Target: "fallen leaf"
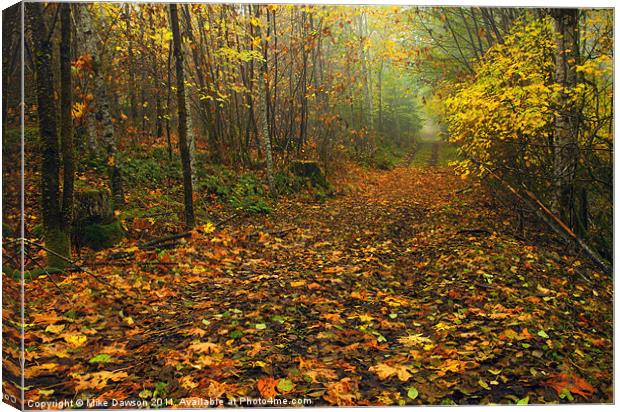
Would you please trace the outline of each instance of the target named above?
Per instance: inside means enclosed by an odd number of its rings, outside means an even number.
[[[408,380],[413,376],[409,372],[407,366],[402,365],[398,365],[392,366],[385,363],[382,363],[369,368],[369,371],[373,372],[378,376],[380,380],[384,380],[388,379],[393,376],[397,376],[399,380],[404,381]]]
[[[72,335],[65,335],[64,338],[65,341],[75,348],[82,346],[87,341],[87,337],[84,335],[79,334],[76,334]]]
[[[594,394],[596,390],[589,382],[575,374],[557,373],[550,376],[548,380],[544,383],[556,390],[559,396],[563,391],[567,390],[574,394],[580,395],[587,399]]]
[[[279,393],[276,391],[276,387],[278,384],[279,380],[275,379],[271,377],[265,377],[257,380],[257,388],[262,398],[274,398]]]
[[[322,398],[331,404],[341,406],[350,406],[355,405],[355,401],[358,396],[357,383],[348,378],[344,378],[337,382],[328,384],[326,385],[327,392]]]

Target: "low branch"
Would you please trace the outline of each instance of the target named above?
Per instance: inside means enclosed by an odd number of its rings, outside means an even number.
[[[494,172],[485,167],[489,174],[497,180],[513,194],[527,205],[529,209],[533,212],[556,233],[570,243],[574,242],[601,270],[609,276],[613,276],[613,268],[593,249],[582,239],[578,236],[563,222],[554,214],[531,192],[527,190],[522,194],[516,189]]]
[[[105,286],[111,287],[110,284],[101,280],[98,276],[86,269],[80,266],[74,261],[40,244],[27,239],[22,239],[27,243],[39,248],[69,263],[95,279],[98,282]]]

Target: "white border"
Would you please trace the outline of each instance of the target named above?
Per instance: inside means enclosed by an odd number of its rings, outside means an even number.
[[[616,8],[616,2],[608,0],[591,0],[587,1],[569,0],[559,0],[533,1],[528,0],[503,2],[498,0],[494,1],[484,0],[467,1],[463,0],[384,0],[336,0],[284,1],[228,0],[224,1],[210,0],[199,0],[197,1],[178,1],[178,3],[257,3],[261,4],[270,3],[282,3],[305,4],[309,3],[322,4],[399,5],[440,6],[467,6],[472,5],[481,6],[524,7],[571,7],[594,8]],[[584,408],[595,411],[611,411],[616,405],[600,405],[582,404],[580,405],[556,405],[528,406],[529,409],[534,408],[538,411],[557,411],[576,412]],[[519,407],[515,406],[459,406],[468,410],[477,411],[492,412],[505,411]],[[372,411],[384,412],[394,408],[400,411],[410,411],[417,407],[373,407]],[[614,344],[614,396],[618,397],[618,382],[615,378],[615,373],[618,369],[618,357],[616,356]],[[16,3],[12,0],[0,0],[0,8],[4,9]],[[0,412],[16,411],[15,409],[4,403],[0,403]],[[614,201],[618,182],[617,167],[614,169]],[[615,323],[616,316],[617,300],[614,301],[614,342],[617,342]],[[614,107],[617,111],[619,100],[614,81]],[[614,227],[614,255],[619,256],[618,251],[620,247],[616,241]],[[613,116],[615,121],[614,130],[615,136],[618,136],[619,127],[617,123],[617,116]],[[312,411],[326,411],[334,408],[312,407]],[[254,408],[251,410],[262,411],[274,410],[280,408]],[[619,13],[615,12],[615,28],[619,27]],[[137,2],[146,3],[150,2],[167,3],[170,1],[160,0],[142,1]],[[360,408],[339,408],[340,411],[354,411]],[[614,209],[614,221],[618,222],[618,208]],[[614,77],[618,79],[619,70],[617,65],[615,65]],[[614,56],[617,56],[616,40],[614,35]],[[614,283],[614,296],[617,296],[618,286]],[[616,165],[619,156],[616,151],[614,161]],[[448,408],[440,406],[428,406],[432,408]],[[75,2],[89,2],[83,0],[79,0]]]

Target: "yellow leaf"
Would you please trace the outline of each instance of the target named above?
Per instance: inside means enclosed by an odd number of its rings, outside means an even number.
[[[65,327],[65,325],[63,324],[56,324],[52,325],[48,325],[45,330],[47,332],[53,333],[56,334],[62,331]]]
[[[214,224],[211,222],[209,222],[207,223],[201,227],[201,231],[206,234],[208,234],[214,232],[216,228]]]
[[[76,334],[74,335],[68,335],[64,336],[64,340],[69,343],[69,344],[75,348],[82,346],[87,340],[87,337],[84,335]]]
[[[368,370],[375,373],[378,376],[380,380],[384,380],[388,379],[393,376],[397,376],[399,380],[404,381],[402,382],[409,380],[412,376],[409,372],[407,366],[403,365],[397,365],[393,366],[383,363],[382,363],[372,367]]]
[[[362,314],[364,315],[359,315],[359,319],[363,322],[368,323],[372,322],[374,319],[375,318],[367,314]]]
[[[399,338],[398,341],[403,344],[409,346],[419,346],[432,343],[431,339],[430,339],[426,337],[422,336],[422,334],[415,334],[417,335],[412,335],[404,337]]]
[[[188,375],[179,379],[179,382],[184,389],[191,390],[197,387],[199,385],[198,384],[194,382],[192,377]]]

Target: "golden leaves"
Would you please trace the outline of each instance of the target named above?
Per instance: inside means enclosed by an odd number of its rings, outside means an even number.
[[[467,369],[471,369],[480,365],[476,362],[470,361],[463,361],[456,359],[446,359],[443,363],[439,365],[437,375],[442,376],[449,372],[459,373],[463,373]]]
[[[429,338],[422,336],[422,334],[414,334],[416,335],[411,335],[399,338],[398,341],[403,344],[409,346],[422,346],[428,344],[432,344],[432,340]]]
[[[189,348],[191,351],[199,353],[214,354],[222,352],[220,346],[214,343],[210,342],[195,342],[190,345]]]
[[[77,348],[85,344],[88,338],[84,335],[78,334],[69,334],[71,335],[66,335],[63,337],[65,341],[71,345],[72,347]]]
[[[385,380],[395,376],[400,380],[404,382],[408,380],[413,376],[409,373],[410,367],[403,365],[395,365],[393,366],[386,363],[381,363],[369,368],[369,371],[373,372],[378,376],[380,380]]]
[[[328,384],[326,385],[327,392],[322,398],[331,404],[341,406],[350,406],[355,405],[355,400],[359,398],[358,383],[349,378],[344,378],[337,382]]]
[[[43,375],[56,374],[62,368],[59,364],[55,363],[48,362],[43,364],[26,367],[24,370],[24,376],[29,379],[32,378]]]
[[[79,391],[91,389],[103,389],[108,383],[108,381],[118,382],[124,379],[128,378],[128,373],[121,371],[117,372],[107,371],[103,371],[82,375],[73,375],[75,382],[75,390]]]
[[[179,379],[179,382],[182,387],[187,390],[191,390],[197,387],[198,387],[198,383],[194,382],[194,381],[192,377],[193,376],[187,375]]]
[[[72,107],[71,113],[72,115],[73,120],[80,121],[84,116],[86,112],[87,108],[86,104],[79,102],[75,102]]]
[[[45,331],[48,332],[55,334],[57,334],[64,330],[65,326],[64,324],[51,324],[46,327]]]

